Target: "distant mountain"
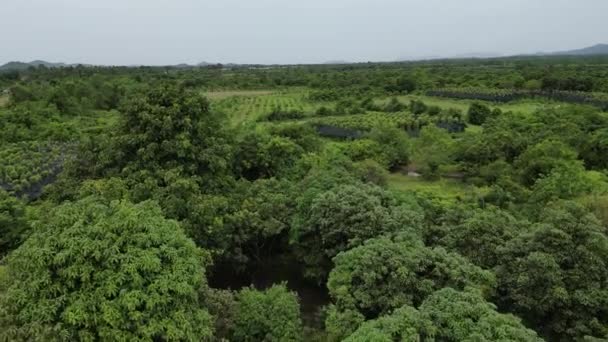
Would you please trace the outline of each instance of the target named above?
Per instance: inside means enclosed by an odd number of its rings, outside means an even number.
[[[53,63],[41,60],[36,60],[28,63],[15,61],[9,62],[1,66],[0,67],[0,71],[9,70],[25,70],[31,67],[37,67],[42,65],[48,68],[53,68],[66,67],[70,65],[63,63]]]
[[[580,56],[603,55],[608,55],[608,44],[597,44],[592,46],[580,49],[571,50],[565,51],[561,51],[549,53],[551,55],[561,55]]]
[[[495,58],[503,56],[499,53],[487,52],[473,52],[471,53],[466,53],[455,55],[448,56],[434,55],[418,56],[406,57],[406,56],[398,58],[397,61],[401,62],[410,61],[429,61],[433,60],[456,59],[473,59],[480,58],[478,59]]]

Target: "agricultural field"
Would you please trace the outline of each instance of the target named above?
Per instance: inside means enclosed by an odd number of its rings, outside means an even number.
[[[56,176],[61,170],[68,148],[67,146],[59,144],[34,142],[23,142],[21,143],[9,144],[3,145],[0,149],[0,160],[2,160],[2,164],[0,164],[0,187],[12,194],[31,197],[37,196],[43,186],[51,182],[52,178]]]
[[[9,100],[9,96],[5,94],[1,95],[0,96],[0,107],[4,107],[8,104]]]
[[[233,97],[252,97],[264,95],[270,95],[275,92],[271,90],[226,90],[222,91],[216,90],[217,91],[202,92],[208,99],[212,101],[216,100],[220,100]]]
[[[210,97],[213,109],[227,114],[231,122],[237,125],[249,122],[254,122],[260,119],[274,111],[285,111],[289,112],[294,111],[305,113],[309,113],[315,110],[315,105],[306,101],[306,92],[278,92],[256,91],[246,91],[240,92],[236,91],[232,91],[228,97],[224,92],[221,96]]]

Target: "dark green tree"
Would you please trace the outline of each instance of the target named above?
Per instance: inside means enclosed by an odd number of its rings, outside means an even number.
[[[519,314],[530,324],[536,327],[552,340],[577,340],[586,335],[595,336],[605,336],[608,331],[608,316],[606,310],[608,303],[608,241],[605,228],[583,207],[570,201],[551,205],[540,214],[540,222],[532,230],[524,232],[508,243],[502,250],[500,263],[497,269],[500,298],[503,306]]]
[[[498,264],[498,250],[516,236],[526,231],[529,227],[529,222],[519,220],[506,212],[490,206],[490,208],[480,209],[471,212],[471,216],[467,218],[458,224],[448,224],[442,229],[443,237],[439,243],[449,249],[457,252],[466,257],[475,264],[486,269],[490,269]]]
[[[514,163],[515,168],[519,171],[523,184],[529,186],[533,185],[539,177],[549,175],[554,168],[567,164],[576,163],[577,153],[566,144],[558,140],[545,140],[535,145],[531,146],[522,153]]]
[[[485,123],[488,118],[492,115],[492,110],[487,106],[481,103],[475,102],[470,105],[468,112],[468,119],[470,124],[477,125],[481,125]]]
[[[29,226],[25,218],[25,207],[21,201],[13,197],[0,188],[0,258],[21,244],[21,242],[25,239],[25,235],[29,228]]]

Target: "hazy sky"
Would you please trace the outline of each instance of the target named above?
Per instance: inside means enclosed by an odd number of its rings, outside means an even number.
[[[107,64],[167,64],[208,62],[263,63],[314,63],[335,60],[360,61],[387,61],[405,57],[450,56],[472,53],[490,53],[511,54],[579,48],[598,43],[608,43],[608,0],[212,0],[0,0],[0,63],[14,60],[29,61],[36,59],[78,63]]]

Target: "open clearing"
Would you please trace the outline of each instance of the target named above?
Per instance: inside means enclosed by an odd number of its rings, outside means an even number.
[[[3,107],[7,105],[9,100],[9,99],[8,95],[0,95],[0,107]]]
[[[564,103],[535,99],[517,101],[506,103],[497,103],[471,100],[451,99],[447,98],[435,97],[420,95],[406,95],[397,97],[402,103],[409,103],[410,100],[422,100],[426,105],[433,106],[437,106],[443,109],[452,108],[459,109],[466,113],[471,103],[476,102],[483,102],[492,107],[497,107],[504,111],[508,111],[528,113],[532,113],[540,109],[544,109],[556,107],[564,104]],[[381,103],[387,103],[391,98],[382,99]]]
[[[387,178],[389,188],[400,191],[411,191],[429,194],[448,199],[455,199],[457,198],[476,194],[481,195],[480,191],[485,192],[483,188],[476,188],[459,180],[443,178],[433,181],[426,180],[421,177],[415,177],[409,176],[403,173],[398,172],[389,174]]]

